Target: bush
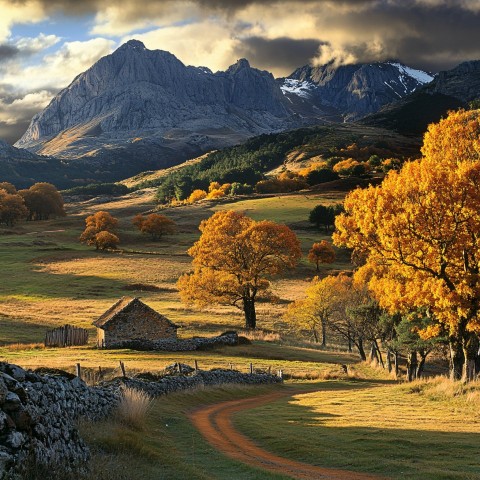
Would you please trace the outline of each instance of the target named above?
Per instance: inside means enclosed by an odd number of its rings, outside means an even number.
[[[311,171],[306,175],[306,179],[307,183],[311,186],[332,181],[339,179],[339,175],[335,172],[330,169],[326,168],[322,168],[320,169],[316,169]]]

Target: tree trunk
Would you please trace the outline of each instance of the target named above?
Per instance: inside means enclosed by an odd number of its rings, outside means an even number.
[[[243,306],[245,317],[245,329],[256,329],[256,320],[255,301],[253,298],[243,297]]]
[[[388,347],[386,354],[386,366],[388,370],[389,374],[392,370],[391,353],[391,351]]]
[[[312,328],[312,333],[314,338],[314,342],[317,343],[319,343],[319,338],[317,330],[314,328]]]
[[[360,357],[362,361],[366,361],[366,356],[363,345],[363,340],[362,338],[358,338],[358,339],[355,343],[355,344],[357,347]]]
[[[462,376],[462,380],[466,382],[474,380],[476,376],[476,362],[478,357],[479,345],[479,338],[475,333],[469,332],[464,336],[462,344],[464,357],[464,362]]]
[[[370,362],[372,362],[375,360],[378,365],[380,363],[379,360],[377,349],[375,343],[376,342],[372,342],[370,352]]]
[[[385,367],[381,351],[378,345],[377,339],[374,339],[374,343],[376,351],[377,359],[377,361],[379,361],[383,369],[385,369]]]
[[[461,343],[456,337],[449,337],[450,359],[450,378],[453,380],[459,380],[462,378],[462,374],[464,362],[464,355]]]
[[[420,356],[420,360],[418,364],[416,374],[416,378],[418,379],[422,377],[426,360],[428,353],[427,351],[421,350],[419,352]]]
[[[348,344],[348,352],[351,353],[352,353],[352,338],[350,332],[350,331],[347,332]]]
[[[319,268],[319,262],[317,259],[316,264],[316,272],[318,273],[320,271]]]
[[[325,347],[326,347],[326,322],[323,318],[321,321],[322,327],[322,346]]]
[[[394,362],[395,374],[398,378],[399,370],[399,358],[398,351],[395,350],[394,353]]]
[[[418,364],[417,352],[414,350],[410,352],[409,352],[407,356],[407,374],[406,378],[409,382],[413,381],[416,377]]]

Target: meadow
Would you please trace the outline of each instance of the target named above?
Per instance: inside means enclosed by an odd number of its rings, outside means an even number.
[[[45,328],[50,328],[68,323],[89,329],[94,337],[94,327],[90,324],[119,298],[124,295],[141,296],[144,301],[183,327],[179,332],[182,337],[222,331],[242,327],[242,313],[232,307],[213,306],[203,311],[183,305],[180,301],[175,285],[179,276],[191,269],[191,259],[186,252],[199,236],[198,226],[201,220],[213,214],[216,209],[233,207],[257,218],[268,218],[287,223],[295,229],[302,243],[303,254],[307,253],[312,243],[326,237],[323,232],[316,232],[307,222],[308,212],[318,203],[332,201],[319,194],[306,197],[300,195],[272,197],[259,200],[248,200],[231,204],[213,205],[209,203],[165,209],[160,212],[175,220],[178,226],[178,233],[154,243],[134,229],[131,220],[135,214],[151,211],[155,206],[151,195],[120,199],[99,205],[88,202],[68,204],[68,217],[41,222],[24,223],[13,229],[0,229],[0,259],[4,280],[0,287],[0,322],[3,344],[42,342]],[[315,273],[312,265],[303,258],[298,269],[272,281],[272,291],[281,298],[279,304],[259,303],[260,328],[271,330],[280,322],[285,303],[301,296],[305,287]],[[120,219],[119,233],[122,253],[100,252],[79,243],[78,238],[84,227],[84,217],[100,209],[106,210]],[[348,255],[339,255],[338,263],[328,266],[328,270],[348,267]],[[295,208],[301,208],[296,215]]]
[[[0,288],[1,359],[29,368],[44,366],[71,370],[80,362],[87,382],[119,375],[119,361],[124,361],[128,374],[145,371],[159,371],[173,362],[192,364],[196,359],[201,368],[233,368],[247,372],[251,362],[255,368],[284,371],[286,382],[283,386],[212,388],[155,399],[142,428],[130,428],[111,419],[99,424],[81,423],[82,432],[95,453],[91,464],[98,479],[205,479],[209,478],[278,479],[287,477],[265,472],[226,457],[205,442],[189,420],[189,414],[196,406],[281,390],[289,394],[274,402],[239,414],[234,418],[235,427],[264,448],[281,456],[317,465],[367,472],[393,478],[460,479],[480,480],[478,464],[479,385],[474,384],[465,391],[443,379],[403,385],[383,371],[361,362],[339,345],[330,345],[327,350],[291,337],[282,315],[289,301],[300,298],[316,270],[304,257],[296,270],[272,281],[272,291],[280,298],[276,303],[258,302],[260,333],[250,334],[251,344],[197,352],[141,352],[129,350],[99,350],[94,347],[95,330],[91,323],[123,295],[137,296],[181,326],[179,337],[216,334],[233,328],[243,333],[243,314],[232,307],[214,305],[204,310],[181,304],[175,284],[179,275],[191,269],[191,259],[186,252],[199,236],[199,221],[224,208],[243,211],[257,220],[269,219],[288,224],[299,236],[304,256],[313,242],[330,237],[327,233],[315,231],[307,221],[308,213],[315,205],[337,203],[344,193],[325,191],[242,199],[233,203],[219,202],[167,208],[160,211],[176,221],[179,232],[156,243],[140,235],[130,222],[134,215],[151,211],[154,207],[152,190],[98,204],[94,201],[69,203],[67,217],[41,222],[24,223],[13,229],[0,229],[0,261],[3,277]],[[78,242],[86,216],[102,208],[120,219],[121,253],[97,251]],[[45,348],[41,345],[46,329],[69,323],[89,329],[91,342],[87,347]],[[339,252],[336,263],[323,267],[321,274],[350,268],[348,252]],[[348,365],[347,375],[341,365]]]

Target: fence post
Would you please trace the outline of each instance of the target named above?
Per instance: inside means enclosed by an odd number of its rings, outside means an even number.
[[[198,369],[198,364],[197,360],[194,360],[195,370],[196,371],[198,371],[199,367]]]
[[[253,363],[250,363],[250,374],[253,374]]]
[[[80,363],[77,363],[76,366],[76,375],[80,380],[82,379],[81,376],[81,367]]]
[[[123,377],[126,378],[126,373],[124,364],[121,360],[120,362],[120,366],[122,373]]]

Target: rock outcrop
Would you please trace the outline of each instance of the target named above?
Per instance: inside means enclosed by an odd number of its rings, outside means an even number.
[[[480,61],[465,62],[450,70],[439,72],[432,82],[417,90],[413,93],[393,104],[386,106],[376,113],[363,119],[362,123],[374,126],[380,126],[391,129],[403,134],[414,135],[420,135],[424,133],[430,123],[437,122],[451,110],[455,110],[461,107],[467,107],[469,102],[480,99]]]

